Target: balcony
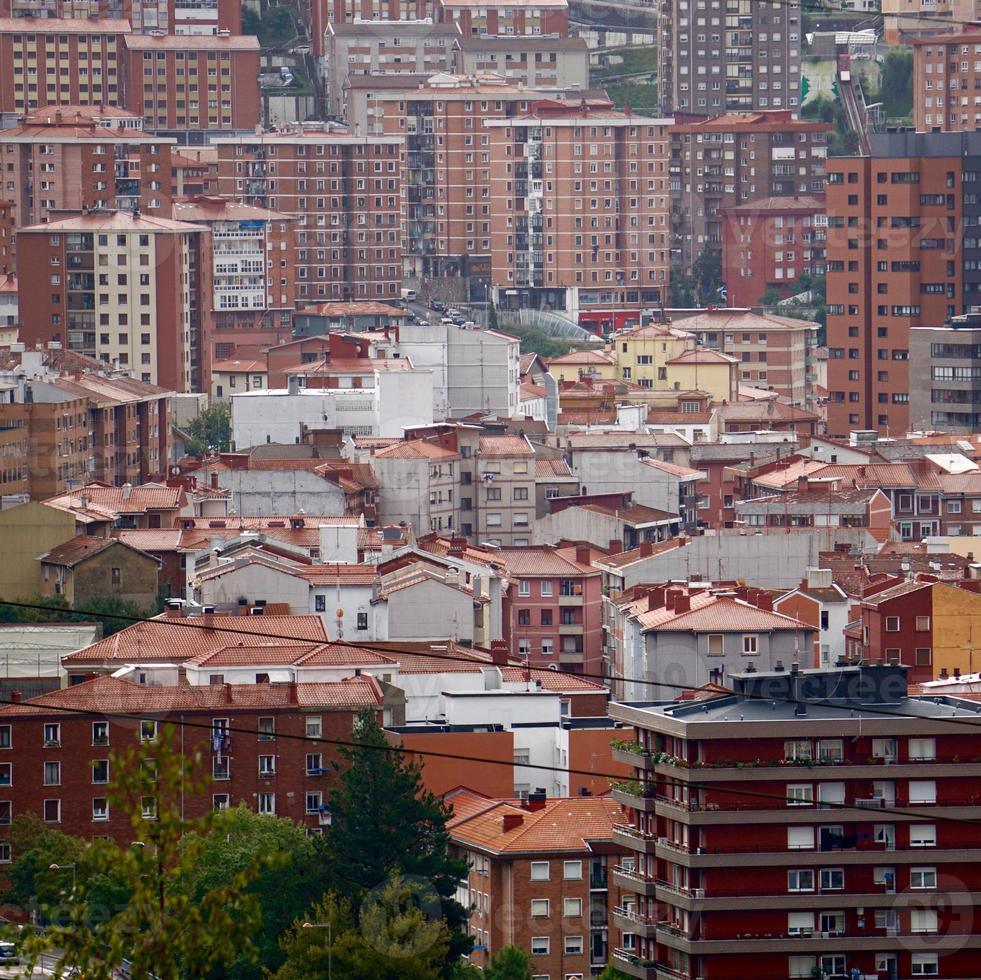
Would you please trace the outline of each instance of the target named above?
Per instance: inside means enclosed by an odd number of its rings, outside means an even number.
[[[640,853],[650,854],[655,852],[657,840],[654,835],[645,833],[634,826],[624,824],[614,823],[612,835],[614,843]]]
[[[617,906],[612,910],[612,922],[615,927],[620,929],[624,932],[639,935],[644,938],[654,938],[656,934],[656,922],[653,918],[641,915],[633,908],[628,908]]]
[[[616,782],[611,785],[613,799],[625,805],[644,812],[653,812],[655,808],[655,791],[653,786],[646,786],[635,780],[629,780],[621,782]]]
[[[640,895],[653,897],[656,893],[657,883],[655,878],[618,865],[613,868],[613,884],[625,891]]]
[[[652,756],[637,743],[625,742],[618,740],[611,741],[613,760],[626,765],[646,770],[653,769]]]
[[[637,977],[643,980],[657,980],[662,976],[670,976],[670,974],[663,974],[658,971],[656,961],[638,956],[632,951],[619,948],[611,949],[611,961],[618,970],[632,977]]]

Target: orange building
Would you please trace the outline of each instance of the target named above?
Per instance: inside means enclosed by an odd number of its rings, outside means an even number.
[[[981,128],[981,75],[981,27],[970,26],[961,32],[929,34],[912,38],[914,74],[913,79],[913,111],[914,125],[917,132],[953,132],[974,131]]]
[[[572,105],[552,100],[535,103],[527,115],[510,119],[490,119],[484,125],[490,130],[491,276],[495,301],[503,307],[549,307],[574,318],[593,307],[659,305],[667,292],[669,258],[667,120],[614,111],[611,106]]]

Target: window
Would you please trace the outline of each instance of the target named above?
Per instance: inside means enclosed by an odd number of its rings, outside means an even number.
[[[787,828],[789,850],[806,849],[813,849],[815,840],[814,835],[814,828],[809,826],[799,827],[792,826]]]
[[[275,793],[264,792],[258,794],[258,813],[266,815],[275,815]]]
[[[368,614],[360,611],[357,615],[357,629],[360,631],[364,631],[368,629]]]
[[[564,940],[564,950],[566,955],[581,955],[583,952],[583,937],[581,936],[566,936]]]
[[[722,656],[724,653],[724,638],[722,634],[708,634],[707,639],[707,655],[714,656]]]
[[[8,787],[12,785],[12,763],[2,763],[0,766],[0,786],[4,787]]]
[[[900,618],[897,616],[887,616],[885,628],[886,632],[900,632]]]
[[[553,597],[553,582],[550,580],[542,580],[540,584],[540,593],[542,597]]]
[[[260,717],[258,720],[258,739],[261,741],[268,741],[275,738],[274,719],[271,717]]]
[[[813,892],[815,889],[815,879],[813,869],[790,869],[788,872],[788,892]]]
[[[213,807],[216,811],[221,810],[228,810],[230,803],[230,799],[229,794],[225,793],[213,794]]]
[[[910,738],[908,743],[909,747],[909,757],[910,761],[936,761],[936,742],[935,738]]]
[[[307,775],[323,775],[322,757],[321,753],[307,753],[305,765]]]
[[[911,973],[913,977],[922,976],[938,976],[938,953],[913,953],[911,963]]]
[[[155,797],[151,796],[145,796],[141,798],[141,814],[143,819],[150,820],[156,819],[157,806]]]
[[[820,870],[820,885],[821,891],[839,891],[844,889],[845,883],[844,869],[828,868]]]
[[[788,975],[795,980],[799,978],[811,978],[815,976],[814,970],[816,961],[814,956],[798,955],[792,955],[788,957]],[[829,183],[834,183],[830,179],[841,174],[829,174]]]
[[[817,741],[817,750],[818,760],[822,761],[839,762],[843,760],[843,741],[839,739],[827,739]]]
[[[109,744],[109,737],[108,722],[104,721],[92,722],[92,742],[93,746],[104,746]]]
[[[305,727],[305,733],[307,738],[320,738],[322,735],[322,718],[319,716],[311,716],[306,718]]]
[[[8,723],[4,725],[0,725],[0,749],[10,748],[12,744],[12,736],[11,727]]]
[[[787,806],[807,806],[812,805],[814,801],[813,788],[813,784],[787,784]]]
[[[892,738],[873,738],[873,746],[872,755],[876,758],[895,760],[897,755],[897,751],[896,740]]]
[[[788,922],[787,933],[792,936],[811,935],[814,930],[814,912],[788,912]]]
[[[152,741],[156,740],[158,732],[158,725],[157,721],[149,720],[141,720],[140,725],[140,735],[141,741]]]
[[[106,798],[93,798],[92,803],[92,821],[105,821],[109,819],[109,810],[108,803]]]
[[[92,763],[92,780],[93,784],[104,784],[109,782],[109,760],[94,760]]]
[[[55,747],[60,745],[60,724],[56,723],[46,723],[44,726],[43,734],[44,746]]]
[[[11,844],[8,842],[0,842],[0,863],[11,863],[12,859],[12,855]]]
[[[580,917],[582,914],[582,899],[576,898],[565,898],[563,908],[564,917]]]
[[[931,619],[929,615],[925,616],[916,616],[915,623],[916,621],[916,631],[920,632],[929,631],[931,627]]]
[[[917,825],[915,824],[910,826],[910,847],[935,847],[937,843],[936,832],[936,826],[932,824]]]
[[[322,807],[322,794],[319,790],[305,793],[305,810],[307,814],[314,814],[319,813]]]
[[[937,886],[937,873],[935,867],[912,867],[910,875],[910,885],[911,889],[935,889]]]
[[[531,594],[531,581],[523,579],[519,581],[519,586],[518,595],[524,597],[529,597]]]
[[[913,933],[936,933],[938,930],[938,914],[936,909],[912,908],[910,911],[910,931]]]
[[[531,881],[540,881],[549,880],[549,862],[532,862],[530,870]]]
[[[531,899],[531,913],[532,917],[549,917],[549,899]]]
[[[784,741],[784,759],[791,761],[811,761],[813,757],[812,752],[812,743],[808,740]]]
[[[909,780],[909,804],[933,804],[937,802],[936,793],[936,784],[934,780]]]
[[[56,799],[54,800],[43,800],[43,818],[45,822],[54,823],[60,822],[61,816],[61,801]]]
[[[43,781],[45,786],[56,786],[61,784],[61,763],[56,761],[45,762],[43,766]]]
[[[260,776],[265,777],[270,777],[275,775],[275,756],[271,755],[259,755],[258,760],[258,771]]]
[[[758,654],[758,636],[754,634],[748,634],[742,636],[742,651],[744,655],[754,655]]]
[[[563,877],[567,880],[582,880],[582,860],[564,861],[563,866]]]
[[[531,942],[531,956],[545,956],[549,954],[549,937],[532,937]]]

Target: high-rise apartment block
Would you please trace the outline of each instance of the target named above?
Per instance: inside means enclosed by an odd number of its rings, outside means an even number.
[[[397,299],[402,281],[402,237],[401,233],[403,136],[356,136],[342,130],[308,128],[295,131],[213,139],[218,151],[217,194],[296,218],[296,248],[294,255],[297,301]]]
[[[101,212],[23,228],[18,231],[21,337],[27,344],[51,340],[119,369],[131,371],[135,378],[176,391],[192,391],[192,353],[200,342],[191,325],[201,307],[197,295],[207,289],[206,269],[192,290],[190,271],[196,237],[207,233],[199,226],[163,218],[120,212]]]
[[[491,0],[487,2],[476,3],[471,0],[436,0],[439,20],[458,24],[463,36],[533,36],[553,34],[568,35],[569,9],[568,0]]]
[[[232,36],[224,32],[216,36],[197,36],[129,35],[124,42],[125,102],[130,111],[143,116],[146,129],[162,135],[173,135],[183,142],[203,142],[202,131],[253,132],[261,119],[259,87],[259,39],[251,36]]]
[[[690,113],[715,116],[726,112],[765,109],[796,109],[800,100],[801,26],[799,0],[790,3],[747,0],[666,0],[658,6],[657,46],[660,107],[663,114]]]
[[[978,872],[963,806],[973,810],[971,790],[978,740],[972,724],[949,725],[952,716],[977,717],[976,700],[908,696],[904,666],[865,666],[826,671],[800,671],[796,663],[776,671],[730,674],[731,692],[711,689],[656,703],[610,705],[610,715],[634,730],[625,748],[614,748],[615,761],[633,762],[636,779],[614,787],[613,797],[628,809],[613,829],[613,842],[631,848],[632,856],[613,869],[613,882],[622,892],[612,917],[611,962],[628,976],[646,978],[710,978],[919,977],[960,978],[976,973],[977,952],[971,924],[977,915],[974,887]]]
[[[958,33],[930,34],[912,39],[914,66],[913,93],[913,109],[915,129],[919,132],[941,131],[945,132],[974,131],[981,127],[981,29],[974,27]]]
[[[981,430],[981,314],[974,312],[949,318],[944,324],[914,327],[910,331],[910,428],[917,430],[934,430],[969,435]]]
[[[295,253],[294,218],[224,198],[200,196],[174,203],[173,217],[180,221],[208,228],[211,234],[196,236],[191,259],[192,284],[200,276],[211,288],[201,294],[200,327],[200,359],[195,390],[210,390],[211,361],[229,358],[237,346],[268,347],[291,339],[295,289],[293,257]]]
[[[0,17],[21,18],[50,18],[61,19],[116,18],[129,21],[135,32],[161,31],[172,34],[214,34],[221,30],[227,30],[234,34],[241,33],[241,0],[0,0]]]
[[[0,160],[2,167],[3,195],[12,202],[16,225],[36,224],[59,217],[58,213],[95,209],[136,210],[169,217],[171,198],[171,146],[175,141],[141,132],[142,118],[116,108],[67,107],[38,110],[25,117],[21,126],[0,130]]]
[[[827,247],[828,435],[842,436],[855,429],[876,429],[884,433],[906,433],[910,423],[910,329],[921,326],[939,326],[981,299],[981,242],[976,231],[981,220],[981,199],[972,191],[981,177],[981,135],[894,133],[872,136],[872,157],[840,157],[829,160],[826,203],[829,219]]]
[[[124,41],[130,30],[129,21],[119,19],[74,19],[9,17],[0,19],[0,112],[23,114],[31,112],[42,106],[120,106],[122,102],[122,63],[124,59]]]
[[[488,120],[491,164],[491,276],[496,302],[505,307],[528,306],[561,310],[576,318],[581,308],[636,304],[657,305],[666,298],[669,261],[667,170],[669,120],[641,116],[602,107],[543,101],[534,104],[529,114],[509,119]]]
[[[703,120],[680,121],[671,128],[672,249],[674,262],[688,268],[705,248],[720,248],[723,240],[723,211],[767,197],[822,196],[829,124],[798,119],[788,110],[745,113],[730,113]]]

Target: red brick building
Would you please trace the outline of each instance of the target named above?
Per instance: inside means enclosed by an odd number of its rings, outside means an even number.
[[[568,0],[492,0],[486,3],[476,3],[472,0],[436,0],[438,18],[445,22],[453,22],[458,25],[463,36],[546,35],[550,34],[567,35],[569,18]]]
[[[531,798],[520,804],[490,799],[463,788],[448,794],[447,800],[455,814],[448,824],[453,847],[470,865],[468,880],[461,884],[457,899],[471,909],[470,932],[477,948],[470,956],[471,962],[484,967],[503,946],[513,945],[529,953],[535,977],[583,977],[597,974],[607,960],[607,941],[611,867],[625,849],[612,843],[613,827],[618,807],[609,797],[585,797],[566,799]]]
[[[535,666],[557,667],[575,673],[599,675],[602,667],[602,614],[601,573],[591,565],[593,554],[604,554],[585,546],[556,548],[546,545],[520,548],[504,548],[498,554],[510,577],[516,580],[511,587],[503,633],[511,653]]]
[[[945,33],[934,33],[910,38],[913,54],[913,121],[917,132],[955,132],[974,131],[981,128],[981,106],[974,94],[981,85],[981,31],[975,26],[964,24],[964,30]]]
[[[241,0],[121,0],[25,0],[0,0],[0,17],[84,19],[91,17],[103,18],[117,16],[129,22],[136,32],[161,31],[172,34],[213,34],[220,30],[227,30],[234,34],[241,33]]]
[[[799,671],[795,665],[788,671],[732,675],[733,692],[711,688],[654,705],[611,704],[611,716],[633,728],[634,746],[614,754],[634,761],[636,781],[614,788],[613,797],[627,808],[613,829],[613,841],[634,852],[613,871],[622,895],[611,922],[612,961],[632,977],[726,980],[867,976],[961,978],[975,974],[979,940],[973,928],[981,870],[972,855],[976,837],[962,815],[976,813],[975,775],[981,735],[949,723],[952,713],[976,716],[977,702],[908,696],[904,668],[863,666],[827,671]]]
[[[765,294],[776,291],[782,299],[792,294],[798,277],[824,274],[825,243],[826,239],[824,205],[817,197],[803,196],[762,198],[719,211],[722,221],[722,278],[728,289],[727,304],[736,307],[749,307],[761,304]]]
[[[242,803],[261,812],[292,819],[319,833],[335,764],[340,758],[336,745],[316,742],[314,738],[349,739],[356,714],[363,709],[375,710],[380,720],[382,695],[376,680],[367,676],[331,683],[148,686],[104,676],[0,709],[0,860],[10,862],[15,856],[3,832],[19,814],[33,813],[52,827],[83,838],[108,837],[127,844],[134,836],[130,818],[111,810],[107,800],[108,784],[125,776],[110,769],[109,753],[158,738],[163,725],[187,723],[176,731],[185,758],[199,753],[210,782],[204,791],[191,790],[184,799],[184,817],[191,819]],[[139,715],[132,719],[118,718],[120,714]]]
[[[130,23],[123,19],[73,19],[8,17],[0,19],[0,112],[23,114],[32,112],[40,106],[123,106],[123,79],[124,38],[130,33]]]
[[[159,134],[176,136],[182,142],[200,142],[195,136],[203,131],[254,132],[261,119],[259,84],[260,60],[258,38],[249,36],[214,35],[159,36],[129,34],[123,43],[125,103],[129,110],[143,117],[145,129]]]

